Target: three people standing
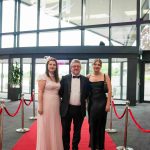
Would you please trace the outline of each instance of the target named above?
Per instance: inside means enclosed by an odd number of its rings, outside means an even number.
[[[110,108],[111,90],[111,84],[110,79],[108,75],[105,75],[108,89],[108,97],[104,91],[104,74],[100,70],[102,66],[102,62],[99,58],[94,60],[93,67],[94,73],[87,78],[80,74],[81,68],[81,62],[77,59],[73,59],[70,64],[71,74],[62,77],[61,81],[59,83],[58,70],[58,66],[57,62],[55,58],[49,57],[46,64],[46,73],[42,75],[38,78],[38,107],[37,130],[37,145],[36,150],[70,150],[70,136],[71,124],[73,120],[73,129],[72,150],[78,150],[78,146],[80,141],[81,135],[81,129],[84,118],[86,114],[86,101],[89,96],[88,112],[89,116],[90,142],[90,146],[92,150],[100,150],[104,149],[105,129],[107,114]],[[61,130],[61,123],[62,125],[62,133]]]

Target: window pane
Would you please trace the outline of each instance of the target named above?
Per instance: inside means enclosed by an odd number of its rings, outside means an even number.
[[[32,72],[31,65],[31,58],[23,58],[23,70],[22,85],[22,90],[24,94],[25,92],[25,99],[30,99],[31,85],[31,70]]]
[[[122,93],[122,98],[125,99],[126,99],[127,93],[127,63],[125,59],[125,62],[122,62],[122,78],[123,82],[122,80],[123,84]]]
[[[150,10],[149,12],[150,8],[150,1],[148,0],[141,0],[141,19],[144,20],[150,20]]]
[[[81,31],[79,30],[71,30],[67,31],[62,31],[61,34],[61,46],[76,46],[81,45]]]
[[[86,0],[86,4],[85,8],[86,10],[86,14],[84,20],[84,25],[100,24],[104,24],[109,22],[109,1],[107,0]]]
[[[112,64],[111,71],[111,76],[112,88],[112,92],[115,99],[126,99],[127,85],[127,59],[125,58],[112,58],[112,61],[111,66]]]
[[[55,0],[41,0],[40,3],[41,1],[40,6],[40,29],[58,28],[59,14],[59,0],[53,1]]]
[[[20,31],[34,30],[37,29],[37,0],[31,1],[20,0],[25,3],[21,3],[20,16]]]
[[[141,28],[141,35],[140,33],[141,37],[140,36],[141,43],[140,41],[141,45],[141,49],[144,50],[150,50],[150,25],[148,24],[144,25],[142,25]]]
[[[80,74],[84,75],[85,77],[87,74],[87,60],[80,60],[81,64],[81,69]]]
[[[7,63],[4,63],[3,66],[3,81],[2,84],[3,82],[3,86],[2,90],[3,92],[7,92],[8,90],[8,59],[7,61],[6,59]]]
[[[20,42],[19,40],[20,44],[19,42],[19,47],[31,47],[29,46],[34,47],[36,46],[36,34],[34,33],[30,33],[28,34],[20,34]]]
[[[69,74],[69,60],[58,60],[58,68],[60,80],[62,77],[63,76]]]
[[[136,13],[137,15],[136,8],[137,7],[136,4],[137,0],[129,0],[131,1],[127,0],[129,1],[123,0],[113,0],[112,3],[111,21],[112,23],[117,22],[122,22],[135,21],[136,19]]]
[[[58,46],[58,32],[42,32],[44,33],[39,33],[39,46]]]
[[[12,35],[3,35],[2,38],[2,48],[10,48],[14,47],[14,36]]]
[[[61,27],[67,27],[81,25],[81,0],[62,0],[62,16]]]
[[[35,64],[36,62],[35,67],[35,93],[38,93],[38,87],[37,80],[39,76],[40,75],[45,73],[46,66],[45,63],[45,59],[43,58],[38,58],[37,60],[36,58]],[[36,99],[37,99],[37,98],[36,97]]]
[[[4,0],[3,2],[2,17],[2,30],[3,34],[5,32],[14,32],[14,7],[15,9],[14,4],[15,0]],[[11,13],[11,18],[10,16]]]
[[[8,92],[7,94],[8,90],[8,59],[1,59],[0,62],[0,92],[1,98],[7,98]]]
[[[136,46],[136,26],[132,25],[134,26],[124,26],[116,27],[112,27],[111,34],[112,32],[111,38],[111,42],[113,46]]]
[[[109,45],[109,40],[108,42],[109,36],[109,32],[108,28],[93,28],[85,30],[85,40],[84,45],[88,46],[89,45],[99,46],[100,44],[100,42],[107,46]]]

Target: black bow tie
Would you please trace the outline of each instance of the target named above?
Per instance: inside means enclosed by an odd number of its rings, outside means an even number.
[[[73,78],[80,78],[80,76],[73,76]]]

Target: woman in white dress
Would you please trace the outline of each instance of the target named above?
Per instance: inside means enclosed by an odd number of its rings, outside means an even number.
[[[38,107],[37,126],[37,141],[36,150],[63,150],[63,148],[61,127],[60,110],[59,112],[60,104],[60,99],[58,93],[60,86],[58,74],[58,65],[56,59],[48,56],[46,66],[46,71],[44,75],[39,76],[38,81]]]

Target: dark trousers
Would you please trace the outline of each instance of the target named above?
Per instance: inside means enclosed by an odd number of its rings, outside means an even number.
[[[73,132],[72,149],[74,150],[78,150],[78,145],[80,141],[81,133],[81,129],[84,118],[81,114],[81,106],[77,106],[69,105],[68,111],[66,115],[66,116],[61,118],[62,124],[62,136],[63,140],[64,150],[69,150],[70,148],[70,137],[71,123],[73,119]]]

